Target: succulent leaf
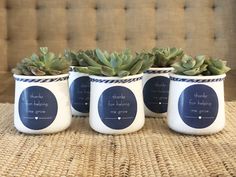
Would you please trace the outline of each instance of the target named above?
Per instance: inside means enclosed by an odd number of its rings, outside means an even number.
[[[220,59],[219,59],[210,58],[205,61],[205,62],[207,66],[207,69],[211,75],[220,75],[228,72],[230,69],[227,65],[226,67],[227,62]],[[206,74],[205,72],[204,74]]]
[[[104,51],[104,56],[107,58],[109,58],[109,53],[106,51]]]
[[[111,53],[110,59],[111,57],[110,64],[112,68],[116,68],[120,66],[121,62],[119,61],[122,61],[118,58],[114,56],[116,55],[112,54]]]
[[[40,52],[44,55],[46,55],[48,52],[48,47],[40,47]]]
[[[137,74],[141,68],[143,64],[144,61],[142,60],[138,60],[140,61],[137,61],[135,65],[131,67],[133,68],[130,69],[130,73],[133,75]]]
[[[137,58],[132,59],[129,63],[121,65],[120,68],[120,70],[130,70],[136,63],[139,59],[140,58],[135,57]]]
[[[116,68],[117,66],[117,62],[116,58],[111,57],[111,62],[110,60],[111,66],[112,68]]]
[[[204,62],[207,58],[207,56],[203,55],[199,55],[195,57],[196,61],[195,67],[199,67],[203,65]]]
[[[37,61],[39,59],[37,55],[34,53],[31,55],[31,60],[33,61]],[[24,60],[23,58],[23,62],[29,62],[30,59],[29,58],[25,58]],[[28,59],[28,60],[27,61],[27,59]]]
[[[152,57],[150,58],[146,58],[146,60],[142,66],[139,72],[140,73],[141,73],[149,69],[150,67],[151,66],[152,66],[154,62],[154,58]]]
[[[99,66],[97,67],[102,66],[94,60],[84,53],[82,55],[84,60],[88,65],[89,66]]]
[[[185,71],[186,70],[181,64],[181,62],[177,62],[173,64],[172,63],[172,67],[175,69],[177,73],[181,73]]]
[[[87,74],[91,74],[92,75],[91,71],[87,68],[89,67],[75,67],[75,69],[78,73],[79,72]]]
[[[102,66],[101,71],[102,74],[106,76],[114,76],[116,74],[113,68],[111,68],[107,66]]]
[[[182,60],[182,66],[187,69],[193,68],[196,64],[197,63],[195,59],[194,59],[190,56],[184,55],[183,59]]]
[[[196,67],[192,69],[184,71],[183,73],[186,75],[193,76],[197,74],[195,73],[199,74],[205,71],[206,71],[206,69],[207,65],[204,64],[199,67]]]
[[[211,74],[218,75],[225,73],[224,72],[224,70],[222,70],[212,65],[211,65],[209,66],[208,67],[209,71],[210,69]]]
[[[102,75],[101,71],[101,67],[88,66],[88,68],[91,72],[92,70],[93,75]]]
[[[118,74],[119,77],[124,77],[130,75],[130,72],[128,71],[121,70],[123,71],[119,71]]]
[[[28,68],[33,74],[38,76],[42,76],[46,74],[43,70],[42,72],[39,68],[33,66],[29,66]]]
[[[79,58],[78,63],[77,65],[73,65],[76,66],[87,66],[87,64],[85,60],[84,59],[80,59]]]
[[[70,62],[72,66],[77,66],[79,62],[77,59],[77,53],[71,50],[66,49],[64,52],[64,55],[66,59]]]
[[[105,56],[100,49],[96,49],[95,52],[96,50],[96,54],[98,58],[103,64],[107,66],[111,66],[110,62],[109,62]]]

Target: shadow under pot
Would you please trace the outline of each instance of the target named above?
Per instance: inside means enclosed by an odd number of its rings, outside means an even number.
[[[224,82],[225,74],[221,75],[211,76],[185,76],[181,75],[171,74],[170,77],[170,84],[169,99],[167,121],[168,119],[168,126],[173,130],[181,133],[197,135],[202,135],[215,133],[220,131],[224,128],[225,122],[224,97]]]
[[[151,68],[144,72],[143,81],[143,93],[145,110],[145,114],[146,116],[155,117],[166,117],[167,108],[168,104],[169,82],[170,82],[169,77],[169,73],[174,70],[173,69],[172,67],[168,67],[164,68]]]
[[[44,134],[58,132],[63,130],[69,127],[71,123],[71,115],[69,95],[68,82],[68,74],[61,74],[63,75],[51,76],[32,76],[14,75],[15,81],[15,94],[14,117],[14,124],[17,130],[24,133],[35,134]]]
[[[70,67],[69,78],[69,83],[70,97],[71,105],[72,115],[77,116],[87,116],[89,115],[89,111],[90,93],[90,79],[88,75],[86,74],[75,71],[73,66]]]
[[[134,132],[142,128],[145,120],[143,103],[142,86],[142,73],[137,75],[124,77],[123,78],[115,77],[110,77],[90,76],[91,80],[91,87],[90,108],[89,121],[90,125],[95,131],[106,134],[122,134],[127,133]]]

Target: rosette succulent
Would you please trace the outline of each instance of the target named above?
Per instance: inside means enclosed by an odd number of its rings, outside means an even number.
[[[208,58],[210,59],[205,60],[205,64],[207,64],[207,71],[203,72],[203,75],[220,75],[225,73],[229,71],[230,69],[230,68],[226,66],[227,62],[220,59]]]
[[[62,56],[63,55],[58,55],[58,56],[51,52],[49,52],[47,47],[40,47],[40,54],[38,55],[34,54],[30,57],[25,58],[21,60],[22,61],[18,63],[16,67],[12,69],[12,73],[19,75],[26,75],[30,76],[33,75],[37,76],[52,75],[58,75],[68,73],[70,64],[71,63]]]
[[[169,67],[177,60],[183,56],[183,50],[180,48],[153,48],[151,53],[154,57],[154,62],[153,67]]]
[[[194,58],[191,56],[185,54],[180,61],[176,62],[177,63],[172,64],[172,66],[175,70],[176,74],[185,75],[193,76],[198,75],[202,73],[207,70],[207,63],[206,65],[205,60],[208,58],[204,55],[201,55],[197,56]]]
[[[179,61],[173,64],[172,67],[174,67],[176,74],[187,75],[191,76],[200,75],[218,75],[223,74],[229,71],[230,69],[230,68],[226,66],[226,61],[224,61],[220,59],[216,59],[210,58],[204,55],[199,55],[194,58],[190,56],[186,55],[184,55],[182,59]]]
[[[76,70],[80,72],[85,73],[92,75],[107,76],[112,77],[110,76],[115,76],[124,77],[129,75],[133,75],[141,73],[145,70],[149,68],[153,63],[152,59],[150,57],[145,59],[141,57],[138,55],[135,57],[132,56],[131,51],[127,49],[120,53],[115,52],[111,53],[106,52],[106,51],[102,52],[100,49],[96,49],[94,55],[90,56],[84,53],[82,55],[83,60],[84,64],[78,67],[76,67]]]

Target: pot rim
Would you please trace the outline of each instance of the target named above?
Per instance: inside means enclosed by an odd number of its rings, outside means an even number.
[[[167,70],[171,70],[171,71],[175,69],[172,67],[152,67],[147,70],[148,71],[158,71]]]
[[[119,76],[115,77],[111,77],[103,76],[89,75],[89,77],[95,79],[110,80],[124,80],[129,79],[142,77],[143,75],[143,73],[140,74],[132,75],[131,75],[124,77],[117,77]]]
[[[201,79],[199,80],[212,79],[220,78],[222,79],[226,77],[226,74],[217,75],[205,76],[193,76],[181,75],[173,73],[169,73],[170,77],[176,78],[180,78],[183,79],[181,78],[186,79],[195,79],[193,80],[198,79],[198,80]]]
[[[15,78],[28,79],[50,79],[59,78],[68,77],[69,75],[69,73],[65,73],[67,74],[54,75],[50,75],[40,76],[33,76],[21,75],[13,74],[14,79]]]

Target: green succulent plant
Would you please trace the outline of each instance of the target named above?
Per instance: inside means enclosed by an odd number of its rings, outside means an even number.
[[[153,63],[153,59],[151,58],[144,59],[138,55],[137,56],[133,58],[132,54],[131,54],[130,50],[127,49],[120,53],[115,52],[111,53],[106,52],[106,51],[102,52],[100,49],[96,49],[94,54],[93,56],[89,56],[85,53],[82,54],[84,65],[77,67],[76,66],[76,70],[80,72],[85,73],[92,75],[107,76],[111,77],[112,76],[124,77],[129,75],[133,75],[141,73],[145,70],[149,68]]]
[[[181,60],[173,64],[172,67],[174,67],[175,71],[176,74],[193,76],[198,75],[203,75],[207,76],[212,75],[220,75],[225,73],[229,71],[231,69],[225,65],[227,62],[220,59],[218,59],[210,58],[204,55],[199,55],[194,58],[192,56],[184,55]]]
[[[193,76],[198,75],[202,73],[207,70],[207,64],[205,64],[205,60],[208,58],[206,56],[202,55],[197,56],[194,58],[191,56],[185,54],[180,61],[174,63],[172,66],[175,70],[175,72],[176,74],[185,75]]]
[[[153,67],[169,67],[177,60],[183,56],[183,50],[180,48],[153,48],[151,54],[155,57]]]
[[[208,58],[210,59],[205,60],[205,64],[207,64],[207,71],[203,72],[203,75],[220,75],[228,72],[230,69],[227,65],[226,67],[227,62],[220,59]]]
[[[19,75],[27,75],[31,76],[33,75],[37,76],[52,75],[56,75],[68,73],[70,64],[70,62],[60,55],[56,56],[53,52],[49,52],[47,47],[40,47],[40,54],[38,55],[34,54],[30,57],[25,58],[21,60],[22,61],[18,63],[16,67],[12,69],[12,73]]]
[[[84,61],[85,59],[83,58],[87,58],[87,56],[93,59],[94,60],[96,60],[96,57],[95,50],[80,50],[77,52],[70,50],[66,49],[64,54],[65,58],[70,61],[72,66],[88,66],[88,64]]]

